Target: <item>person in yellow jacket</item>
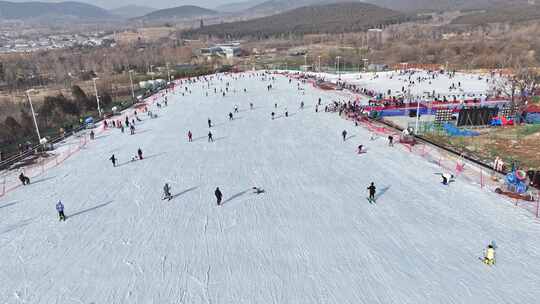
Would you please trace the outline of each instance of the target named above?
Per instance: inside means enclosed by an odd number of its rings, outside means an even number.
[[[495,262],[495,250],[493,246],[493,245],[489,244],[487,248],[485,254],[484,260],[483,260],[485,264],[489,265],[493,265]]]

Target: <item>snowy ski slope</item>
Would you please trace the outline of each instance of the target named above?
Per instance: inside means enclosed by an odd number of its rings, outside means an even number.
[[[0,303],[199,303],[203,304],[238,303],[370,303],[538,303],[540,299],[540,226],[537,220],[497,196],[459,179],[449,187],[441,186],[437,167],[397,147],[389,148],[384,138],[369,141],[369,133],[332,113],[315,113],[314,106],[320,96],[327,103],[338,96],[306,86],[304,96],[285,77],[279,76],[271,92],[265,89],[270,82],[247,77],[238,80],[226,79],[237,92],[224,98],[198,84],[191,87],[193,94],[169,96],[169,106],[160,110],[152,108],[160,116],[155,120],[141,114],[136,135],[123,134],[117,129],[108,131],[60,166],[46,172],[42,182],[17,189],[0,199]],[[484,248],[491,240],[497,243],[497,265],[490,267],[478,261]],[[373,180],[379,191],[377,205],[368,204],[366,188]],[[67,221],[58,223],[55,206],[59,198],[64,202]],[[161,201],[162,187],[166,181],[172,186],[173,201]],[[278,117],[287,106],[291,116],[270,120],[274,102],[279,103]],[[207,118],[213,119],[215,143],[207,143]],[[224,194],[224,206],[216,206],[213,191],[218,185]],[[143,161],[128,162],[140,146],[146,156]],[[236,103],[241,111],[233,121],[228,121],[227,114],[232,111]],[[120,166],[114,169],[108,160],[113,152],[119,159]],[[358,144],[364,144],[369,151],[361,156],[355,153]],[[263,187],[267,192],[258,196],[250,191],[253,186]],[[188,130],[193,131],[195,141],[189,144],[185,138]],[[211,87],[224,88],[226,83],[215,79]],[[345,128],[351,137],[344,143],[340,137]],[[306,109],[298,110],[300,101],[306,102]],[[255,102],[255,110],[249,110],[249,101]]]

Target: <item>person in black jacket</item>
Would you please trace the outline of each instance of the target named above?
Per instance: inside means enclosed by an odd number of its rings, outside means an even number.
[[[371,202],[375,202],[375,201],[376,188],[373,181],[370,186],[367,188],[369,191],[369,196],[368,200]]]
[[[116,167],[116,162],[117,160],[114,154],[110,157],[110,159],[113,165],[113,167]]]
[[[222,200],[222,196],[223,196],[218,186],[215,191],[215,195],[217,200],[217,204],[218,206],[221,205]]]

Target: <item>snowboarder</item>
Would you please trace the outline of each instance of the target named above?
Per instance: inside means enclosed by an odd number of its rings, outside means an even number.
[[[66,218],[64,212],[64,206],[60,200],[56,205],[56,209],[58,213],[59,217],[59,221],[65,221]]]
[[[163,200],[166,199],[168,199],[170,201],[172,198],[172,194],[171,196],[170,190],[171,190],[169,185],[168,184],[167,182],[164,186],[163,191],[164,189],[164,196]]]
[[[495,263],[495,249],[493,245],[491,244],[489,244],[485,251],[485,255],[483,261],[485,264],[490,265],[494,265]]]
[[[265,193],[265,190],[261,188],[257,187],[252,187],[253,191],[254,189],[254,194],[261,194]]]
[[[369,190],[369,194],[368,201],[371,203],[375,202],[376,186],[375,188],[374,182],[371,182],[371,185],[368,187],[366,188]]]
[[[22,185],[26,185],[30,184],[30,180],[29,177],[25,176],[24,173],[21,172],[20,176],[19,174],[19,179],[22,183]]]
[[[221,205],[222,197],[223,196],[218,186],[215,191],[215,195],[217,200],[217,204],[218,206]]]
[[[233,114],[231,111],[229,114],[229,120],[233,120]]]
[[[442,179],[441,183],[444,185],[449,185],[449,183],[454,182],[454,175],[449,173],[442,173],[440,174]]]
[[[393,147],[393,136],[391,135],[389,136],[388,137],[388,145],[391,147]]]
[[[208,120],[208,127],[211,128],[212,127],[212,123],[210,117]]]
[[[137,152],[138,154],[139,160],[143,160],[143,153],[141,149],[139,148]]]
[[[343,141],[346,141],[347,131],[345,130],[344,129],[342,133]]]
[[[213,142],[214,140],[213,139],[213,135],[210,131],[208,134],[208,142]]]
[[[192,139],[192,133],[189,129],[187,136],[188,136],[188,141],[190,142],[194,141]]]
[[[114,154],[110,157],[110,159],[113,165],[113,167],[116,167],[116,162],[117,160]]]

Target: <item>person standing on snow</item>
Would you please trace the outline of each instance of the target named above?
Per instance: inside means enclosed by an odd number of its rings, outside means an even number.
[[[113,165],[113,167],[116,167],[116,162],[117,160],[114,154],[110,157],[110,159]]]
[[[229,114],[229,120],[233,120],[233,114],[231,111]]]
[[[358,152],[356,153],[361,154],[363,153],[363,145],[359,145],[358,148]]]
[[[288,117],[288,111],[286,106],[285,109],[285,117]]]
[[[212,123],[210,117],[208,120],[208,127],[211,128],[212,127]]]
[[[213,135],[210,131],[208,134],[208,142],[214,142],[213,137]]]
[[[217,187],[214,193],[216,197],[217,201],[217,204],[218,206],[221,205],[222,197],[223,196],[219,188],[220,187]]]
[[[139,160],[143,160],[143,153],[141,149],[139,148],[137,152],[138,154]]]
[[[271,116],[272,120],[276,119],[275,118],[275,113],[273,112],[272,111]]]
[[[64,206],[60,200],[56,205],[56,209],[58,213],[59,217],[59,221],[65,221],[66,218],[64,212]]]
[[[373,181],[367,189],[369,190],[369,196],[368,200],[371,202],[375,202],[376,188]]]
[[[162,199],[168,199],[170,201],[172,198],[172,196],[170,192],[171,189],[168,183],[167,182],[164,186],[163,191],[164,189],[164,198]]]
[[[192,133],[189,129],[187,136],[188,136],[188,141],[190,142],[194,141],[192,139]]]
[[[250,109],[253,110],[253,106],[254,106],[252,102],[250,102]]]
[[[344,129],[342,133],[343,141],[346,141],[347,131],[345,130]]]
[[[393,147],[393,136],[389,135],[391,136],[388,136],[388,145],[391,147]]]
[[[234,113],[239,113],[238,106],[239,105],[235,105],[234,108]]]
[[[488,265],[494,265],[495,263],[495,249],[493,245],[491,244],[490,243],[485,251],[485,256],[483,260],[484,263]]]

